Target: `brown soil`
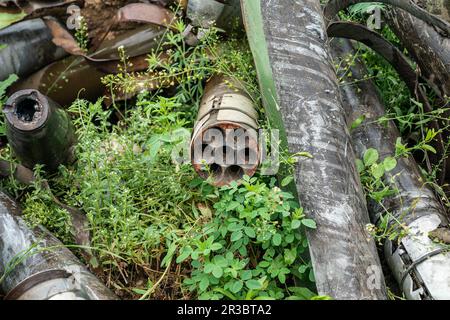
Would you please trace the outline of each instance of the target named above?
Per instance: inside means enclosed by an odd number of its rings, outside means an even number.
[[[94,40],[102,37],[109,26],[109,24],[115,16],[118,9],[130,3],[137,2],[140,1],[118,0],[85,0],[85,6],[82,10],[82,14],[88,23],[89,37]]]

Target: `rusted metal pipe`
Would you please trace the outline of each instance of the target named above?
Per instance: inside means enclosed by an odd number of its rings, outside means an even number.
[[[415,0],[378,0],[378,2],[384,3],[392,6],[397,7],[403,10],[434,27],[440,29],[448,35],[450,35],[450,24],[446,21],[442,19],[438,16],[431,14],[422,8],[417,4]],[[330,0],[326,5],[324,9],[324,15],[327,22],[328,23],[334,20],[338,13],[348,7],[355,4],[371,2],[370,0]]]
[[[233,181],[241,179],[244,175],[253,176],[257,170],[260,160],[260,152],[258,142],[258,113],[251,98],[247,95],[239,83],[223,76],[214,76],[207,85],[202,99],[196,124],[194,128],[191,146],[191,158],[193,166],[200,176],[205,179],[211,177],[214,185],[221,186],[226,185]]]
[[[11,26],[0,31],[0,43],[7,46],[0,51],[0,81],[4,80],[11,74],[15,74],[21,77],[26,76],[51,63],[62,58],[67,55],[63,49],[56,46],[52,43],[52,34],[45,24],[42,19],[35,19],[18,23]]]
[[[8,91],[10,95],[18,91],[28,89],[34,89],[41,92],[60,105],[66,107],[70,106],[72,102],[78,98],[87,100],[94,102],[105,93],[105,88],[100,79],[107,74],[100,71],[90,64],[82,57],[71,56],[60,61],[55,62],[36,72],[28,78],[19,81],[12,85]]]
[[[57,169],[59,165],[73,161],[73,147],[76,141],[73,125],[67,113],[63,110],[53,101],[36,90],[29,89],[17,92],[9,98],[3,110],[6,120],[6,133],[12,149],[24,166],[33,169],[36,164],[40,164],[44,165],[46,170],[53,171]]]
[[[6,300],[116,300],[117,298],[104,284],[91,273],[87,269],[68,249],[47,230],[40,226],[30,230],[22,219],[17,204],[4,193],[0,192],[0,292],[6,295]]]
[[[397,194],[383,200],[384,209],[373,202],[369,207],[373,223],[377,224],[382,216],[386,215],[385,210],[389,212],[389,226],[396,226],[400,229],[407,227],[406,235],[393,240],[387,239],[384,244],[386,260],[407,299],[419,300],[424,299],[450,299],[450,254],[444,245],[432,242],[428,234],[440,227],[448,226],[449,222],[445,210],[437,197],[425,182],[413,157],[409,156],[398,159],[396,168],[384,176],[385,183],[397,189]],[[378,150],[381,160],[396,153],[396,140],[400,135],[394,123],[390,121],[385,125],[376,121],[385,114],[384,106],[378,93],[377,89],[371,80],[365,80],[366,70],[360,62],[356,61],[355,65],[350,67],[351,78],[347,78],[348,84],[343,85],[341,90],[344,104],[350,123],[364,115],[365,119],[362,125],[352,131],[353,145],[358,156],[362,159],[367,149],[372,148]],[[334,57],[345,57],[354,53],[353,48],[347,40],[340,39],[340,43],[333,39]]]

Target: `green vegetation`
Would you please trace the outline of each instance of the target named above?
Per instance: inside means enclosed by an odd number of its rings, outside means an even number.
[[[76,31],[75,35],[74,35],[77,42],[79,46],[82,50],[87,51],[89,43],[89,39],[88,26],[86,20],[83,16],[79,16],[79,27]]]
[[[19,79],[18,78],[15,74],[9,76],[6,80],[2,81],[0,81],[0,109],[1,109],[6,101],[6,89]],[[1,114],[0,117],[0,136],[4,136],[6,134],[4,121],[3,114]]]
[[[287,294],[283,285],[294,284],[287,280],[294,274],[300,283],[314,282],[314,277],[310,264],[300,258],[308,247],[307,241],[303,232],[303,228],[315,228],[315,221],[305,218],[303,211],[290,193],[283,192],[276,186],[274,177],[268,185],[255,178],[245,177],[241,187],[234,182],[228,187],[222,187],[218,194],[220,201],[214,204],[215,214],[206,209],[212,220],[206,223],[199,234],[192,234],[192,238],[182,247],[177,263],[191,257],[193,270],[191,278],[185,281],[191,291],[198,291],[203,298],[217,298],[246,299],[261,298],[284,299]]]
[[[21,13],[0,13],[0,29],[6,28],[8,26],[23,19],[26,15],[24,12],[19,12]]]
[[[291,194],[280,189],[294,179],[288,176],[279,187],[275,178],[258,175],[252,178],[246,177],[241,183],[218,189],[197,177],[190,163],[173,163],[173,157],[183,150],[184,143],[189,140],[205,83],[213,74],[227,74],[241,82],[258,106],[261,101],[251,55],[243,40],[218,41],[220,36],[214,28],[194,47],[187,46],[181,34],[185,27],[181,22],[177,24],[178,32],[168,31],[162,46],[169,57],[164,63],[159,60],[161,49],[148,56],[149,70],[143,73],[128,72],[130,66],[125,51],[121,50],[120,74],[107,76],[102,80],[112,92],[135,92],[145,80],[143,86],[155,90],[138,94],[136,102],[123,104],[114,102],[110,109],[104,109],[101,98],[96,104],[77,99],[69,109],[80,140],[76,147],[77,163],[70,166],[61,166],[57,174],[49,176],[39,168],[34,169],[39,180],[31,187],[22,186],[11,180],[2,180],[3,188],[17,197],[23,206],[26,219],[31,224],[43,224],[68,245],[74,249],[69,213],[54,204],[49,193],[41,187],[43,178],[48,181],[53,193],[67,205],[79,208],[86,213],[90,224],[91,246],[99,265],[92,265],[103,280],[123,298],[160,299],[198,298],[205,299],[310,299],[315,298],[313,273],[307,253],[306,229],[315,227],[314,221],[306,218],[302,208]],[[10,150],[3,149],[1,158],[11,159]],[[176,87],[175,93],[170,95],[163,90],[167,87]],[[286,156],[291,166],[295,161],[294,157]],[[265,120],[262,116],[261,126],[265,126]]]

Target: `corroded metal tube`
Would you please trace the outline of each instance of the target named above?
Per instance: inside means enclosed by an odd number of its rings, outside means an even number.
[[[3,110],[6,116],[6,133],[12,149],[24,166],[33,169],[36,164],[40,164],[44,165],[46,170],[53,171],[57,169],[60,164],[68,163],[73,160],[73,147],[76,141],[73,126],[67,113],[63,110],[53,101],[36,90],[29,89],[17,92],[9,98]]]
[[[384,177],[385,185],[391,185],[398,190],[397,194],[383,200],[383,208],[373,202],[369,207],[373,223],[377,224],[382,216],[386,216],[385,209],[389,212],[391,226],[401,228],[400,224],[408,230],[404,236],[393,240],[387,239],[384,244],[386,260],[407,299],[417,300],[428,299],[450,299],[450,254],[444,245],[433,242],[429,237],[429,233],[440,227],[446,227],[449,223],[445,209],[429,186],[424,182],[418,166],[412,156],[399,158],[396,168]],[[352,74],[351,78],[346,79],[349,83],[342,86],[343,101],[351,123],[362,116],[366,117],[364,123],[352,132],[353,145],[358,156],[362,158],[368,148],[375,148],[380,154],[381,160],[396,153],[396,141],[400,134],[394,123],[390,121],[385,125],[376,121],[385,114],[384,106],[375,86],[371,80],[365,80],[366,71],[364,66],[357,61],[347,74]],[[334,55],[344,57],[355,52],[349,41],[333,42]]]
[[[0,81],[5,79],[11,74],[17,74],[19,77],[26,76],[51,63],[62,58],[67,55],[63,49],[59,48],[52,43],[52,34],[45,24],[42,19],[35,19],[17,23],[0,31],[0,43],[7,46],[0,51]]]
[[[31,230],[22,219],[17,204],[5,194],[0,192],[0,293],[5,294],[7,299],[12,300],[114,300],[118,298],[101,282],[58,240],[42,227]]]
[[[258,168],[260,161],[260,154],[257,131],[258,127],[258,113],[251,99],[237,82],[222,76],[215,76],[207,84],[200,108],[191,143],[191,158],[193,166],[200,176],[205,179],[211,177],[214,185],[221,186],[226,185],[233,181],[241,179],[244,175],[253,176]]]

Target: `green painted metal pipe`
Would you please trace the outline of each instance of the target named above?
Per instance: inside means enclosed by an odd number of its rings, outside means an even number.
[[[12,149],[23,165],[31,169],[38,164],[44,165],[46,171],[55,171],[62,164],[68,163],[74,160],[73,147],[76,142],[73,125],[67,113],[63,110],[53,101],[36,90],[30,89],[16,92],[8,100],[3,110],[6,120],[6,133]]]

